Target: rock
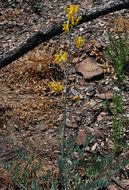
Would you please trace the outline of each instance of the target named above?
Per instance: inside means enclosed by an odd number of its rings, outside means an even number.
[[[104,100],[108,99],[106,100],[111,100],[113,97],[113,93],[109,92],[105,93],[96,94],[96,98],[97,97],[101,99]]]
[[[76,116],[76,120],[77,122],[81,122],[81,117],[80,116]]]
[[[97,120],[98,122],[103,120],[107,114],[106,112],[102,112],[97,116]]]
[[[95,90],[92,91],[85,94],[90,97],[91,97],[95,96],[96,92]]]
[[[86,127],[85,131],[86,133],[86,135],[92,135],[93,137],[94,133],[94,129],[90,127]]]
[[[87,96],[92,97],[96,94],[95,88],[92,86],[88,86],[90,87],[87,87],[83,90],[85,91]]]
[[[129,159],[129,150],[127,150],[124,155],[124,157],[126,160]]]
[[[93,3],[93,0],[83,0],[81,3],[81,7],[87,9],[91,7]]]
[[[115,92],[119,92],[120,91],[120,87],[119,89],[116,85],[116,87],[113,87],[113,89]]]
[[[81,27],[82,28],[79,28],[80,33],[81,32],[85,29]]]
[[[102,130],[95,127],[94,128],[94,133],[97,138],[103,138],[104,136],[104,132]]]
[[[119,190],[114,186],[116,185],[109,185],[108,188],[108,190]]]
[[[129,187],[129,180],[124,180],[121,182],[122,184],[125,188]]]
[[[75,96],[79,95],[79,92],[75,89],[73,88],[75,87],[71,87],[70,90],[71,93]]]
[[[91,150],[92,152],[95,151],[98,145],[98,143],[96,143],[92,146]]]
[[[97,116],[97,120],[98,122],[103,120],[103,116],[101,114]]]
[[[99,49],[101,49],[104,45],[105,44],[101,44],[103,43],[97,40],[93,40],[94,46]]]
[[[79,58],[78,57],[74,57],[76,58],[73,58],[72,62],[73,64],[77,64],[79,62]]]
[[[75,117],[70,118],[72,119],[67,119],[66,123],[66,127],[73,128],[77,128],[78,126],[77,127],[77,122],[75,118]]]
[[[75,67],[77,67],[77,71],[79,72],[83,75],[85,79],[89,80],[90,79],[97,78],[97,77],[99,78],[102,74],[103,76],[103,69],[99,66],[98,66],[94,60],[89,57],[87,58],[81,62]]]
[[[89,86],[85,88],[85,92],[88,93],[93,92],[91,91],[95,91],[95,88],[93,86]]]
[[[93,108],[96,104],[96,103],[92,98],[88,103],[88,105],[91,107],[89,108]]]
[[[104,147],[105,143],[104,145],[104,142],[101,142],[101,147]]]
[[[69,76],[69,83],[77,81],[76,80],[76,76],[74,74],[73,76]]]

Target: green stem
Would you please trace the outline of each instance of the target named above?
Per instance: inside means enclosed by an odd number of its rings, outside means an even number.
[[[67,116],[67,107],[68,101],[67,97],[68,83],[68,69],[71,62],[71,31],[70,29],[69,36],[69,43],[68,58],[68,63],[69,64],[65,63],[65,74],[66,82],[65,87],[64,102],[64,120],[62,128],[62,143],[61,152],[62,160],[64,160],[65,146],[66,145],[65,142],[66,144],[65,137],[66,128]],[[67,176],[65,173],[64,176],[62,176],[63,181],[65,190],[68,190],[68,185]],[[61,175],[63,175],[62,173]]]
[[[61,152],[62,158],[64,158],[64,154],[65,144],[65,133],[66,127],[67,113],[67,84],[68,86],[67,79],[68,81],[67,77],[68,78],[66,74],[66,83],[65,87],[66,87],[65,91],[64,102],[64,120],[62,132],[62,147]]]
[[[64,157],[65,143],[65,134],[66,128],[67,114],[67,96],[68,82],[68,74],[67,70],[68,72],[67,62],[65,65],[65,74],[66,80],[65,89],[64,104],[64,120],[62,132],[62,144],[61,153],[63,159]],[[69,60],[68,67],[71,61],[71,31],[70,29],[69,36],[69,49],[68,54]]]

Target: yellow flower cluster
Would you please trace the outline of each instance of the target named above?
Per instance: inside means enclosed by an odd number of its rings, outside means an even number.
[[[64,88],[61,84],[61,82],[50,82],[50,86],[53,91],[58,93],[62,91],[63,89],[64,91]]]
[[[77,16],[77,14],[79,10],[79,6],[77,5],[70,5],[69,7],[67,6],[65,7],[66,13],[67,18],[68,18],[66,23],[63,26],[63,28],[65,32],[69,32],[72,27],[76,25],[77,25],[81,18],[80,16]],[[58,63],[65,63],[65,66],[67,66],[68,54],[66,51],[60,51],[60,53],[59,54],[55,54],[55,61]],[[52,81],[54,82],[50,82],[50,87],[53,91],[57,93],[62,91],[64,90],[64,86],[61,85],[61,82],[56,82]],[[79,48],[84,44],[84,40],[81,36],[77,36],[75,39],[75,43],[77,48]],[[82,97],[81,95],[78,95],[74,97],[73,100],[79,101]]]
[[[67,6],[65,7],[67,18],[68,16],[67,24],[66,22],[63,26],[64,31],[67,32],[69,31],[71,26],[73,26],[77,25],[80,20],[81,20],[81,16],[78,16],[77,18],[77,14],[79,10],[79,6],[77,5],[70,5],[69,7]]]
[[[60,52],[60,53],[55,55],[55,61],[59,63],[64,62],[68,61],[67,60],[67,56],[68,58],[67,52]]]
[[[81,36],[77,36],[75,39],[75,43],[77,48],[79,48],[84,44],[84,40]]]

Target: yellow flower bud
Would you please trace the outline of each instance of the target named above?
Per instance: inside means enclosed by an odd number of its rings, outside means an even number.
[[[66,21],[68,22],[63,25],[63,29],[65,32],[69,32],[70,24],[69,26],[69,21]]]
[[[82,17],[80,16],[78,16],[75,22],[75,26],[76,25],[78,24]]]
[[[84,44],[84,40],[81,36],[77,36],[75,39],[75,43],[77,48],[79,48]]]
[[[77,13],[79,10],[79,6],[77,5],[70,5],[68,8],[67,6],[65,7],[67,18],[68,16],[68,20],[69,24],[73,25],[71,26],[78,25],[75,23],[78,23],[80,18],[79,16],[76,21]]]

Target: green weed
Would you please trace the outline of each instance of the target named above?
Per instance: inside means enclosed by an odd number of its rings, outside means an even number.
[[[113,66],[117,80],[117,81],[121,88],[123,85],[124,77],[123,72],[124,74],[124,69],[129,59],[129,43],[127,33],[125,32],[124,34],[120,33],[117,33],[117,37],[115,37],[109,33],[108,32],[109,40],[109,44],[107,48],[106,47],[106,52],[107,60],[110,61]]]
[[[113,130],[113,139],[115,147],[115,149],[117,152],[120,151],[123,146],[123,142],[122,144],[123,138],[125,127],[126,121],[124,107],[122,98],[121,94],[119,95],[114,94],[113,99],[113,122],[112,126]]]
[[[71,136],[73,137],[68,138],[66,144],[64,158],[60,157],[58,160],[59,175],[57,179],[52,179],[52,171],[46,171],[48,172],[43,171],[40,160],[35,162],[36,159],[34,155],[31,156],[19,151],[20,154],[18,154],[19,158],[16,164],[12,161],[6,163],[6,167],[10,174],[15,185],[22,190],[49,190],[47,189],[54,190],[59,190],[57,189],[66,190],[95,190],[106,187],[119,170],[123,169],[129,162],[129,160],[125,160],[123,156],[115,159],[115,154],[111,153],[112,154],[106,154],[102,155],[97,153],[93,153],[89,156],[86,156],[85,151],[87,147],[89,147],[92,142],[93,138],[89,136],[84,144],[84,147],[77,146],[75,142],[76,136]],[[46,182],[46,186],[42,186],[42,181]],[[38,177],[38,174],[42,172],[42,176]]]

